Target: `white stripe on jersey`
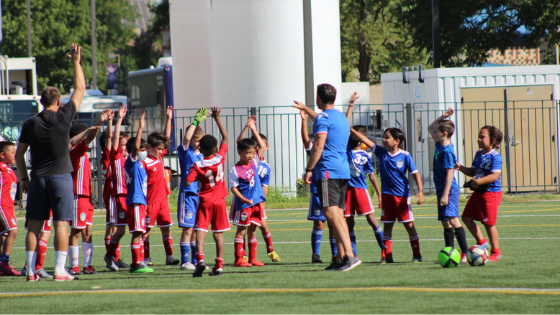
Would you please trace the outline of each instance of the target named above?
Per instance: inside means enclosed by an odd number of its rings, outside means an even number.
[[[122,188],[123,186],[122,180],[123,176],[122,172],[123,170],[122,161],[121,159],[117,159],[116,161],[115,159],[115,174],[117,181],[117,189],[116,193],[118,194],[122,194],[124,193]]]
[[[0,170],[0,206],[2,202],[3,191],[4,189],[3,174]]]
[[[216,165],[220,163],[222,161],[223,157],[218,154],[214,154],[216,155],[211,159],[204,159],[200,160],[195,163],[199,168]]]
[[[85,160],[86,156],[81,156],[79,159],[78,169],[77,173],[76,188],[76,195],[80,195],[83,194],[84,178],[84,172]]]

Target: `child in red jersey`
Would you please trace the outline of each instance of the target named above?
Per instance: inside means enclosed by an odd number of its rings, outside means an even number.
[[[17,177],[13,170],[8,166],[15,163],[15,157],[16,147],[12,142],[2,141],[0,144],[0,228],[0,235],[7,233],[7,238],[0,238],[0,275],[7,276],[19,276],[20,272],[9,266],[9,258],[17,233],[17,221],[14,210],[14,201],[17,188]]]
[[[224,239],[223,232],[231,229],[228,221],[228,217],[225,199],[228,193],[224,180],[224,165],[227,152],[228,133],[220,119],[220,111],[222,110],[217,107],[211,107],[211,114],[219,128],[222,138],[221,144],[218,152],[218,142],[216,138],[211,135],[205,135],[200,139],[199,150],[203,154],[204,158],[193,165],[186,179],[186,186],[190,186],[191,183],[198,179],[199,183],[199,204],[197,210],[194,229],[196,233],[197,252],[196,254],[198,262],[192,277],[201,277],[206,267],[204,260],[204,241],[207,234],[210,223],[212,224],[212,230],[216,245],[217,253],[216,264],[210,274],[210,276],[217,276],[222,275],[223,271]]]
[[[146,166],[148,191],[147,195],[146,218],[146,232],[143,236],[144,254],[145,256],[144,261],[148,266],[152,265],[149,248],[149,237],[151,229],[155,226],[156,220],[161,232],[166,255],[165,265],[178,265],[180,261],[173,256],[173,241],[170,228],[173,223],[171,216],[167,196],[171,193],[164,176],[164,166],[162,158],[167,152],[167,144],[170,138],[171,130],[171,122],[173,115],[173,106],[168,106],[166,113],[166,121],[164,133],[158,132],[153,132],[149,134],[147,139],[148,147],[148,156],[144,162]]]

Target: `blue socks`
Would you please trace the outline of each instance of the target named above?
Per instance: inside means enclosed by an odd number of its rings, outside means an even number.
[[[313,229],[312,232],[311,237],[311,241],[313,254],[315,254],[319,255],[320,251],[320,247],[322,239],[323,230],[321,230]]]
[[[329,237],[329,241],[330,243],[332,256],[337,256],[337,246],[335,238]]]
[[[189,262],[190,248],[190,243],[188,242],[180,242],[181,261],[181,265],[185,263]]]
[[[349,234],[351,242],[352,248],[352,249],[354,256],[357,256],[356,238],[354,231],[350,231]]]
[[[196,242],[191,242],[190,244],[191,252],[193,253],[191,257],[191,263],[195,265],[198,263],[196,256],[197,250]]]
[[[0,262],[10,263],[9,262],[9,255],[3,254],[0,257]]]
[[[378,228],[374,228],[374,231],[377,242],[381,249],[385,248],[384,247],[383,242],[383,231],[381,227],[381,225],[380,225],[376,227]]]

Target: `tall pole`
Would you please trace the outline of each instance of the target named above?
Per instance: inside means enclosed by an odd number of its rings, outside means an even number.
[[[440,21],[440,0],[432,0],[432,26],[433,48],[433,64],[434,68],[440,68],[441,52],[441,44]]]
[[[303,3],[304,34],[304,49],[305,71],[305,91],[306,95],[305,100],[307,106],[314,109],[315,98],[314,97],[314,92],[315,88],[314,83],[313,50],[312,25],[312,19],[311,0],[304,0]]]
[[[32,32],[31,25],[31,14],[30,1],[32,0],[27,0],[27,18],[28,38],[28,57],[32,57],[32,37],[31,30]]]
[[[92,48],[92,77],[93,75],[92,81],[93,89],[97,89],[98,88],[97,83],[97,72],[96,47],[96,4],[95,0],[91,0],[91,26]]]

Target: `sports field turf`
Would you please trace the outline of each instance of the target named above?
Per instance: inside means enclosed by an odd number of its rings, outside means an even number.
[[[104,267],[103,256],[105,251],[103,243],[104,215],[94,218],[94,266],[101,272],[97,275],[81,276],[79,281],[61,283],[45,280],[35,283],[27,283],[24,277],[0,277],[0,313],[250,313],[255,314],[282,313],[560,313],[560,201],[526,203],[503,203],[500,208],[498,223],[503,260],[480,267],[461,266],[446,270],[435,263],[439,249],[444,247],[443,230],[436,218],[436,206],[413,206],[424,262],[411,264],[412,254],[407,234],[402,225],[397,224],[393,236],[393,250],[396,264],[379,265],[380,250],[365,219],[356,219],[356,233],[358,240],[358,254],[364,263],[349,273],[323,271],[327,264],[311,264],[310,234],[312,223],[306,220],[307,210],[272,210],[268,213],[275,249],[282,259],[279,263],[271,263],[259,234],[258,259],[266,263],[265,267],[233,268],[233,231],[225,233],[227,243],[223,276],[193,278],[191,272],[181,271],[178,266],[165,266],[160,232],[154,229],[151,236],[151,255],[154,262],[154,274],[132,275],[128,271],[110,272]],[[20,232],[11,256],[12,264],[21,267],[24,262],[24,238],[23,221],[19,220]],[[212,238],[209,234],[205,251],[208,264],[213,264],[215,252]],[[324,232],[321,256],[326,263],[330,257],[327,231]],[[129,236],[123,237],[122,258],[130,263]],[[45,264],[47,271],[52,272],[54,264],[54,250],[50,246]],[[179,257],[179,227],[173,226],[175,257]],[[469,245],[474,245],[474,240],[468,235]]]

